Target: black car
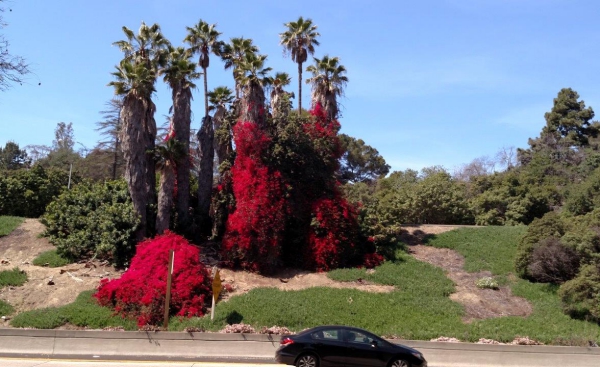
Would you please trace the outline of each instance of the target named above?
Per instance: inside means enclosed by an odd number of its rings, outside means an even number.
[[[356,366],[405,367],[426,367],[427,363],[422,354],[418,351],[409,347],[389,342],[365,330],[353,327],[343,326],[318,326],[294,335],[282,336],[279,347],[275,356],[278,363],[293,365],[300,367]]]

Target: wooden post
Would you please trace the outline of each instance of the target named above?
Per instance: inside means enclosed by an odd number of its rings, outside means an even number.
[[[168,330],[169,318],[170,299],[171,293],[172,274],[173,270],[174,256],[174,250],[171,249],[169,253],[169,262],[168,266],[166,295],[165,304],[164,320],[163,327],[164,331]]]

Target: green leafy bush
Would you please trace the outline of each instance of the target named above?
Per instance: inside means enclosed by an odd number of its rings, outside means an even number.
[[[557,214],[553,212],[549,212],[540,219],[534,219],[532,223],[529,226],[526,233],[519,242],[515,263],[515,269],[519,276],[525,278],[530,278],[531,276],[528,271],[528,267],[531,262],[531,255],[535,247],[543,240],[551,237],[560,238],[566,233],[567,227],[567,223]]]
[[[585,319],[596,322],[600,321],[600,266],[596,265],[584,265],[577,277],[564,283],[559,290],[559,295],[563,303],[564,312],[574,318]]]
[[[44,252],[34,259],[32,263],[37,266],[47,266],[52,268],[64,266],[72,262],[71,261],[59,255],[56,250],[51,250]]]
[[[42,221],[47,227],[44,234],[57,248],[57,253],[61,256],[71,260],[76,260],[94,257],[98,259],[106,259],[121,267],[128,264],[135,251],[135,244],[134,233],[140,221],[134,211],[125,181],[114,181],[105,183],[91,184],[81,184],[69,191],[65,192],[49,205]]]
[[[13,171],[7,171],[0,175],[0,215],[7,215],[23,217],[36,218],[42,215],[45,211],[47,205],[67,187],[68,179],[68,172],[56,169],[50,169],[46,170],[38,164],[29,170],[24,169]]]
[[[20,286],[24,284],[27,280],[27,274],[23,271],[16,267],[11,270],[0,271],[0,288],[7,286]]]

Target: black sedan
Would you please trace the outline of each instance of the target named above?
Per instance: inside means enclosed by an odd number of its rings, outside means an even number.
[[[282,336],[279,347],[275,356],[278,363],[293,365],[300,367],[356,366],[405,367],[426,367],[427,363],[422,354],[418,351],[409,347],[389,342],[365,330],[357,328],[344,326],[319,326],[294,335]]]

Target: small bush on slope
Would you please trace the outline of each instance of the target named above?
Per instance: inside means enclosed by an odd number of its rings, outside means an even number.
[[[118,279],[111,280],[103,279],[95,296],[101,305],[114,307],[115,311],[125,317],[133,317],[137,318],[139,326],[159,324],[163,317],[167,279],[167,269],[169,261],[169,252],[172,248],[175,252],[172,281],[170,311],[170,315],[183,316],[203,316],[206,310],[205,301],[209,299],[211,294],[209,273],[200,261],[198,248],[191,245],[182,237],[168,231],[163,235],[140,243],[137,247],[137,251],[128,270]]]

